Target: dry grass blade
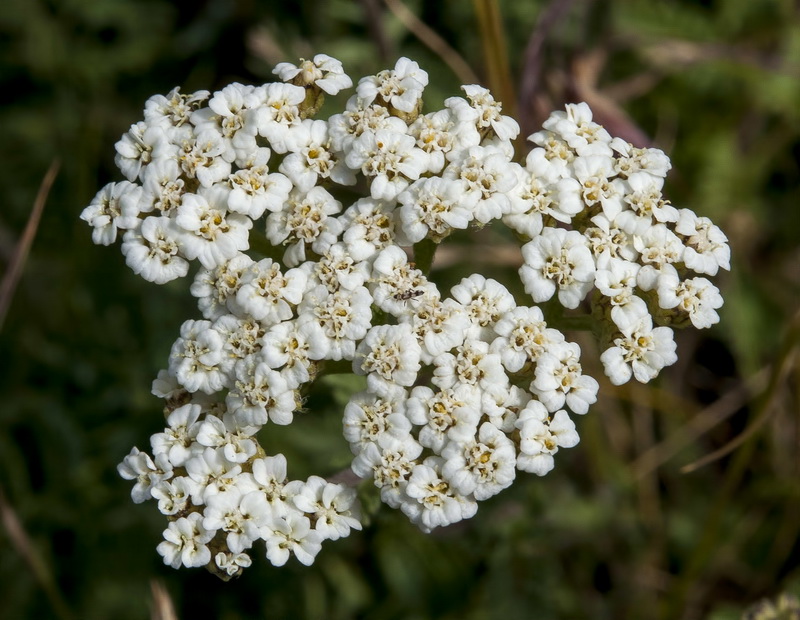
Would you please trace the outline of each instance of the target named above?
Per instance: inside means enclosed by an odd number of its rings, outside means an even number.
[[[681,473],[690,473],[729,454],[745,443],[766,423],[774,410],[773,405],[776,399],[780,386],[784,384],[790,372],[794,365],[797,352],[797,343],[800,338],[800,311],[793,318],[789,332],[785,341],[785,346],[774,367],[764,399],[758,409],[757,417],[743,432],[721,448],[681,468]]]
[[[532,111],[530,103],[536,97],[541,76],[542,66],[542,50],[549,34],[558,22],[565,17],[571,8],[574,0],[559,0],[551,2],[541,14],[528,40],[524,54],[524,60],[520,83],[518,108],[522,135],[526,136],[532,132],[533,126],[537,124],[532,117]]]
[[[171,597],[161,582],[156,580],[151,580],[150,584],[152,600],[151,620],[177,620],[177,615]]]
[[[53,160],[41,183],[35,199],[31,213],[22,236],[14,252],[8,269],[0,285],[0,330],[1,330],[16,289],[20,277],[31,246],[35,237],[44,207],[48,196],[57,175],[60,164],[59,160]]]
[[[393,51],[393,46],[387,34],[382,22],[382,13],[380,7],[379,0],[361,0],[361,4],[364,12],[365,20],[370,36],[378,50],[381,61],[385,63],[388,59],[395,55]]]
[[[424,44],[441,58],[450,68],[463,84],[479,84],[479,79],[470,66],[442,37],[422,21],[399,0],[383,0],[390,10],[405,26],[411,32]]]
[[[57,587],[55,580],[47,566],[38,554],[31,540],[13,508],[7,501],[1,487],[0,490],[0,521],[7,534],[12,545],[28,566],[45,593],[56,617],[62,620],[69,620],[73,617],[65,601]]]
[[[485,61],[484,73],[488,81],[488,86],[496,99],[503,102],[506,113],[516,118],[516,100],[513,83],[511,77],[506,38],[504,32],[500,9],[497,0],[473,0],[480,33]]]
[[[744,404],[752,393],[758,393],[765,389],[768,375],[768,369],[763,369],[748,380],[727,393],[697,414],[687,423],[667,438],[644,453],[631,465],[631,472],[634,478],[638,479],[645,476],[675,456],[679,451],[728,418]]]

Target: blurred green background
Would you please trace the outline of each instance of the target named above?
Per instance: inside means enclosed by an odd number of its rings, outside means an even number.
[[[761,598],[800,590],[800,366],[797,359],[800,323],[800,10],[794,0],[649,0],[501,1],[345,0],[278,2],[247,0],[6,0],[0,4],[0,275],[7,277],[43,178],[54,159],[61,163],[0,335],[0,618],[166,619],[170,603],[179,618],[426,619],[733,619]],[[336,56],[354,79],[390,67],[401,54],[414,58],[431,76],[426,109],[435,109],[474,73],[517,116],[526,135],[563,102],[587,100],[611,133],[664,148],[674,163],[665,191],[675,205],[712,218],[730,236],[733,270],[716,279],[726,300],[720,324],[708,331],[678,333],[680,361],[650,386],[600,387],[604,396],[578,424],[582,444],[559,455],[548,477],[520,476],[512,488],[482,504],[477,518],[426,537],[388,507],[376,513],[365,531],[326,545],[310,569],[295,562],[276,570],[254,549],[254,564],[239,580],[224,584],[203,570],[169,570],[154,550],[166,522],[152,504],[134,505],[115,467],[134,445],[147,448],[149,435],[161,429],[160,402],[148,392],[184,319],[197,316],[186,280],[159,288],[132,275],[118,249],[93,246],[89,227],[77,217],[103,183],[122,178],[113,166],[114,143],[141,115],[146,98],[173,88],[215,90],[233,81],[270,82],[273,64],[322,52]],[[323,386],[298,423],[265,440],[268,452],[285,451],[293,479],[345,468],[349,454],[336,418],[343,387]],[[456,245],[439,276],[443,282],[479,270],[505,281],[515,277],[512,252],[483,253],[487,264],[465,263]],[[592,375],[601,376],[591,344],[579,334],[567,334],[581,342]],[[726,446],[736,448],[698,468],[681,469]]]

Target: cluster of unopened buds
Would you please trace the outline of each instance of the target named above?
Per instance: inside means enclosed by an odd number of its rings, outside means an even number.
[[[335,540],[361,527],[355,487],[317,477],[290,481],[283,454],[267,455],[256,436],[266,424],[290,425],[312,381],[343,366],[366,378],[366,389],[353,395],[343,411],[343,433],[353,452],[352,472],[375,483],[384,502],[399,509],[425,532],[474,516],[478,503],[510,486],[519,470],[543,476],[553,468],[555,452],[579,443],[572,415],[584,415],[597,398],[598,381],[582,372],[579,346],[547,323],[542,309],[589,307],[605,371],[613,384],[649,380],[677,359],[672,327],[710,327],[723,300],[707,277],[730,267],[726,236],[706,218],[670,205],[660,192],[671,163],[661,150],[636,147],[607,133],[583,102],[554,113],[530,139],[534,146],[522,164],[514,161],[519,126],[483,86],[467,85],[440,110],[423,113],[422,96],[429,77],[415,62],[402,57],[393,68],[361,79],[341,114],[316,119],[324,97],[353,86],[338,60],[320,54],[295,66],[284,62],[273,70],[281,81],[260,86],[232,84],[213,94],[171,92],[148,100],[143,117],[116,145],[116,163],[127,180],[106,185],[80,216],[94,228],[94,243],[109,245],[120,235],[127,264],[144,279],[161,284],[187,275],[197,259],[191,289],[203,318],[186,320],[152,391],[165,401],[166,429],[152,436],[150,454],[134,449],[118,467],[123,478],[134,480],[133,501],[155,500],[169,522],[158,551],[170,566],[205,566],[226,579],[250,564],[253,544],[265,540],[268,561],[281,566],[292,555],[310,565],[326,539]],[[501,282],[473,273],[445,292],[427,277],[435,247],[454,231],[491,225],[509,226],[521,240],[521,282],[530,297],[523,306]]]

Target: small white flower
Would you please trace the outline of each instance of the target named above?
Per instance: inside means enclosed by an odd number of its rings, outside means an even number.
[[[280,265],[269,258],[265,258],[252,266],[244,273],[240,287],[236,294],[237,305],[255,319],[266,324],[275,324],[293,317],[292,305],[298,304],[302,299],[307,279],[306,271],[296,268],[281,272]]]
[[[194,404],[187,404],[172,411],[167,418],[168,427],[162,433],[158,433],[151,436],[151,445],[154,455],[165,454],[173,467],[181,467],[192,455],[192,447],[197,431],[196,424],[200,415],[201,409],[200,405]]]
[[[211,394],[220,390],[228,384],[228,379],[220,367],[223,361],[223,340],[219,333],[213,329],[210,321],[202,320],[187,320],[182,324],[179,337],[173,345],[170,354],[170,373],[177,378],[178,382],[190,392],[200,391]]]
[[[209,91],[203,90],[188,94],[181,94],[177,86],[166,95],[155,95],[149,98],[145,104],[144,115],[145,121],[150,125],[158,125],[166,129],[174,127],[180,127],[189,122],[190,114],[201,105],[210,95]]]
[[[574,423],[563,409],[556,412],[551,418],[546,408],[539,402],[532,399],[521,412],[516,423],[520,436],[520,451],[517,457],[517,469],[543,476],[553,469],[554,465],[553,455],[558,451],[559,447],[570,448],[578,444],[579,440]]]
[[[226,405],[239,424],[258,426],[265,424],[268,419],[277,425],[286,425],[291,423],[296,403],[294,390],[290,390],[283,376],[263,362],[258,363],[245,359],[236,363],[236,379],[231,390],[226,397]]]
[[[463,306],[472,324],[465,334],[465,338],[490,339],[494,334],[493,327],[503,314],[513,309],[516,305],[513,297],[506,287],[493,279],[488,279],[479,274],[472,274],[451,289],[452,297]]]
[[[249,248],[249,230],[252,226],[252,220],[246,216],[228,212],[227,207],[228,190],[223,187],[217,186],[209,189],[201,188],[198,194],[187,194],[178,209],[175,221],[185,233],[181,236],[182,252],[187,259],[197,258],[206,269],[212,269],[221,265],[241,252]]]
[[[133,181],[141,177],[142,172],[151,161],[161,158],[168,158],[174,156],[177,149],[170,143],[163,126],[151,125],[146,122],[138,122],[130,127],[130,128],[115,145],[116,152],[115,163],[123,174],[129,181]]]
[[[603,155],[611,155],[611,137],[607,130],[592,120],[592,111],[585,102],[575,104],[566,104],[564,112],[556,111],[543,123],[544,129],[549,130],[557,134],[571,146],[581,156],[598,154]]]
[[[466,118],[471,115],[462,107],[468,107],[475,111],[474,118],[476,127],[483,136],[488,130],[492,130],[497,137],[502,140],[514,140],[519,133],[520,128],[517,122],[512,118],[501,114],[502,104],[494,99],[489,90],[479,85],[462,85],[462,89],[467,96],[467,100],[455,97],[446,100],[444,104],[454,112],[458,118]]]
[[[176,159],[162,159],[154,160],[143,172],[143,189],[140,200],[139,207],[140,211],[148,213],[154,211],[161,215],[173,217],[187,190],[185,181],[181,176],[181,172]]]
[[[310,370],[313,364],[313,360],[322,360],[328,355],[329,344],[320,325],[310,320],[299,324],[295,319],[272,326],[263,338],[262,356],[269,367],[280,371],[281,376],[285,379],[289,389],[294,389],[307,382],[311,379]]]
[[[252,437],[258,429],[258,426],[242,426],[236,423],[234,416],[225,416],[224,421],[213,415],[207,415],[205,419],[197,425],[196,434],[197,444],[207,447],[221,448],[224,456],[230,463],[246,463],[257,453],[257,443]]]
[[[348,253],[345,245],[339,242],[331,246],[319,259],[316,263],[307,263],[310,273],[309,277],[310,283],[324,285],[331,293],[341,288],[351,290],[364,285],[370,274],[370,265],[364,261],[357,261]]]
[[[196,179],[204,187],[210,187],[215,183],[225,180],[231,172],[231,164],[223,156],[227,150],[225,139],[217,130],[208,128],[201,131],[195,136],[194,134],[188,135],[181,140],[180,149],[178,153],[178,160],[183,173],[190,179]]]
[[[566,404],[574,413],[585,414],[591,404],[596,401],[599,385],[595,379],[587,375],[583,375],[580,363],[580,347],[575,343],[565,342],[551,346],[538,360],[535,372],[535,378],[530,387],[549,411],[556,411]]]
[[[619,138],[614,138],[611,142],[611,147],[618,155],[614,165],[615,171],[624,178],[641,171],[659,178],[664,178],[671,167],[670,159],[661,150],[654,148],[639,149]]]
[[[430,448],[436,453],[440,453],[447,440],[463,442],[470,440],[476,434],[481,414],[481,404],[479,396],[467,385],[458,385],[454,389],[448,388],[435,392],[427,386],[415,386],[406,404],[406,416],[416,425],[423,426],[419,431],[419,442],[424,446]]]
[[[676,274],[666,274],[658,278],[658,298],[660,307],[666,309],[674,309],[687,315],[695,328],[700,329],[707,328],[719,322],[719,316],[716,310],[723,306],[723,301],[718,288],[711,283],[708,279],[700,277],[692,278],[680,281]]]
[[[471,517],[477,512],[477,504],[473,498],[459,494],[441,475],[442,459],[435,457],[428,457],[423,463],[415,466],[409,478],[405,492],[409,499],[400,506],[404,513],[424,531],[428,532],[437,527],[446,526]]]
[[[428,156],[428,171],[437,174],[441,172],[446,162],[463,150],[480,143],[480,135],[472,121],[474,115],[470,115],[470,120],[462,121],[448,109],[445,109],[419,116],[408,128],[408,132],[415,137],[417,146],[423,150]]]
[[[333,115],[328,120],[328,129],[333,150],[339,152],[350,153],[354,140],[366,132],[376,132],[381,129],[399,133],[406,133],[408,128],[405,122],[396,116],[392,116],[386,107],[379,105],[370,105],[357,96],[353,96],[347,102],[345,112]]]
[[[409,303],[411,311],[400,316],[400,321],[409,323],[421,347],[421,361],[426,364],[431,363],[435,357],[463,344],[467,332],[471,324],[470,319],[465,310],[458,302],[451,298],[442,301],[438,296],[424,294]],[[423,288],[411,288],[405,290],[423,291]],[[397,293],[389,299],[396,301],[396,295],[403,293]],[[397,316],[397,307],[392,313]]]
[[[131,451],[117,467],[117,471],[124,480],[137,480],[131,492],[132,500],[136,503],[141,503],[151,498],[151,490],[158,484],[172,476],[172,468],[165,455],[158,456],[155,463],[147,453],[139,451],[135,446]]]
[[[381,500],[391,507],[398,508],[405,499],[405,489],[409,477],[418,457],[422,454],[423,447],[410,435],[399,437],[389,434],[385,434],[380,437],[379,442],[366,444],[364,448],[353,461],[351,468],[356,475],[362,478],[372,477],[376,486],[380,488]]]
[[[231,190],[227,198],[227,207],[231,212],[243,214],[254,220],[259,219],[266,211],[275,212],[279,211],[287,200],[293,183],[284,175],[278,172],[270,173],[267,163],[269,156],[269,149],[262,148],[255,159],[246,167],[241,168],[227,178]]]
[[[527,307],[521,306],[512,309],[501,315],[494,326],[494,330],[499,336],[491,343],[490,351],[499,354],[506,369],[510,372],[519,372],[527,362],[535,362],[552,345],[564,342],[564,335],[557,330],[547,327],[541,310],[537,307]]]
[[[625,191],[625,185],[623,181],[614,178],[613,159],[606,155],[590,155],[576,158],[573,162],[574,176],[580,184],[579,195],[587,207],[600,206],[606,217],[613,221],[621,211],[624,205],[623,198]],[[568,199],[564,195],[560,195],[560,200]]]
[[[265,529],[267,533],[264,537],[266,542],[267,551],[266,558],[275,566],[284,566],[292,552],[303,565],[310,566],[321,548],[321,543],[324,538],[321,533],[311,528],[310,519],[298,512],[289,512],[282,516],[272,518],[269,524]]]
[[[680,239],[663,224],[656,224],[651,227],[641,236],[634,236],[633,240],[634,246],[640,254],[640,262],[657,269],[679,262],[683,257],[685,248]],[[640,274],[640,286],[642,285],[641,278],[644,274]],[[645,285],[641,287],[649,290]]]
[[[595,264],[584,236],[576,231],[569,231],[559,228],[545,228],[542,234],[523,246],[522,251],[525,263],[519,270],[526,292],[530,294],[537,303],[549,300],[558,288],[558,298],[560,303],[567,308],[576,308],[594,284]]]
[[[347,168],[344,163],[332,150],[328,133],[328,126],[326,121],[305,119],[295,131],[294,150],[288,154],[281,164],[279,170],[291,180],[297,190],[301,192],[308,192],[317,184],[320,179],[329,179],[341,185],[353,185],[357,181],[353,171]]]
[[[186,517],[182,517],[170,523],[167,529],[163,533],[164,540],[157,547],[157,551],[163,558],[165,564],[177,569],[182,565],[186,567],[199,567],[208,564],[211,560],[211,554],[207,544],[213,537],[216,532],[207,530],[202,526],[202,516],[195,512]]]
[[[688,209],[682,209],[679,213],[679,218],[675,226],[675,231],[685,237],[686,248],[683,255],[683,260],[687,267],[699,273],[713,276],[717,274],[719,268],[730,270],[730,248],[727,242],[727,238],[722,231],[707,218],[698,216]]]
[[[460,180],[445,179],[441,177],[420,178],[397,197],[400,204],[399,214],[403,230],[408,240],[414,244],[428,236],[436,241],[442,240],[454,229],[466,229],[473,217],[473,210],[479,198],[476,192],[466,194],[466,184]]]
[[[256,113],[256,121],[258,128],[258,133],[269,141],[270,147],[277,153],[282,154],[292,150],[296,150],[295,139],[295,131],[302,121],[299,106],[305,100],[305,88],[289,84],[273,83],[266,86],[263,105],[258,107]]]
[[[344,231],[342,241],[346,246],[349,255],[356,261],[367,260],[386,247],[397,242],[399,228],[392,203],[371,198],[361,198],[345,211],[339,219],[340,229]]]
[[[247,254],[240,253],[216,268],[199,270],[190,289],[192,295],[198,299],[198,307],[206,319],[215,320],[228,313],[233,313],[243,318],[245,311],[236,303],[236,295],[242,284],[242,278],[255,263]]]
[[[324,54],[317,54],[310,60],[300,59],[299,67],[287,62],[278,63],[272,72],[285,82],[290,82],[304,86],[309,85],[314,85],[330,95],[336,95],[339,91],[352,87],[352,79],[345,74],[341,62],[334,58]]]
[[[633,244],[633,238],[622,230],[612,225],[606,216],[601,213],[591,219],[593,225],[585,229],[584,234],[599,269],[605,268],[609,260],[613,258],[618,258],[635,262],[638,258],[638,253]]]
[[[270,214],[267,219],[266,234],[269,241],[276,246],[282,244],[299,248],[300,255],[289,260],[288,256],[283,257],[288,266],[297,266],[305,259],[305,245],[310,245],[316,253],[324,254],[336,241],[342,230],[340,222],[331,216],[341,212],[342,206],[324,187],[316,186],[307,193],[291,192],[279,211]]]
[[[450,441],[442,451],[442,457],[445,461],[442,467],[442,477],[451,483],[458,492],[464,495],[472,494],[477,501],[481,501],[498,493],[512,484],[515,477],[516,453],[512,441],[502,432],[489,422],[483,422],[477,436],[466,442]]]
[[[359,508],[356,496],[356,489],[328,482],[319,476],[311,476],[305,483],[300,491],[292,497],[292,503],[300,510],[313,517],[315,531],[319,532],[325,539],[334,540],[348,536],[351,529],[361,530],[361,524],[359,520]]]
[[[223,493],[236,485],[242,470],[241,466],[232,464],[224,456],[222,450],[209,447],[202,452],[194,456],[186,462],[185,466],[187,474],[196,485],[193,487],[192,503],[196,505],[206,504],[212,496]]]
[[[204,510],[203,528],[209,530],[226,532],[226,543],[230,551],[235,554],[241,553],[250,548],[255,540],[260,538],[262,529],[270,522],[271,512],[265,496],[257,491],[245,493],[234,487],[210,497]]]
[[[508,379],[499,354],[489,352],[489,343],[478,340],[466,340],[464,344],[456,348],[456,353],[444,353],[433,360],[434,366],[434,376],[431,381],[441,389],[454,388],[461,384],[469,386],[478,394],[483,390],[500,387],[508,386]]]
[[[80,218],[87,222],[93,227],[92,238],[94,243],[100,245],[112,245],[116,239],[118,230],[125,230],[135,228],[139,225],[138,217],[140,210],[139,204],[142,191],[141,187],[127,181],[116,183],[109,183],[100,190],[85,209],[81,212]]]
[[[142,276],[145,280],[160,284],[185,276],[188,272],[189,264],[181,255],[181,241],[183,234],[171,218],[164,217],[146,217],[139,228],[127,231],[124,236],[121,250],[126,259],[126,264],[138,275]]]
[[[466,184],[465,199],[474,200],[473,215],[475,220],[484,224],[511,212],[512,204],[507,194],[518,184],[518,164],[509,161],[508,157],[497,148],[480,146],[474,146],[463,152],[444,170],[443,178],[460,179]]]
[[[421,349],[408,324],[398,325],[380,325],[371,327],[357,348],[353,362],[353,369],[356,374],[366,374],[368,389],[381,396],[386,396],[396,390],[398,386],[410,387],[415,383],[420,366]]]
[[[372,298],[366,287],[358,287],[352,291],[342,290],[331,293],[321,284],[307,293],[304,297],[298,310],[298,322],[314,321],[320,325],[328,348],[327,360],[353,359],[356,341],[362,339],[371,325],[372,315],[371,308]]]
[[[604,366],[605,373],[614,385],[620,385],[629,381],[632,375],[640,382],[645,383],[654,378],[663,367],[670,365],[677,361],[676,348],[671,329],[667,327],[652,327],[652,320],[649,313],[633,323],[620,330],[621,336],[614,339],[613,346],[602,353],[600,359]]]
[[[409,434],[411,430],[411,424],[409,420],[404,414],[406,403],[406,391],[394,392],[388,397],[382,397],[368,391],[355,393],[350,399],[345,407],[343,419],[343,433],[354,455],[360,454],[369,443],[378,443],[385,434],[391,435],[401,439]]]
[[[151,490],[152,497],[157,500],[159,511],[164,515],[171,516],[183,511],[190,505],[190,500],[192,495],[197,493],[197,487],[196,483],[186,476],[180,476],[168,481],[162,481],[155,485]]]
[[[374,132],[365,132],[353,141],[345,160],[348,167],[354,170],[360,170],[363,175],[370,179],[370,194],[373,199],[391,201],[396,199],[399,194],[409,186],[410,182],[418,179],[427,167],[427,154],[417,147],[413,136],[392,131],[380,130]]]
[[[224,572],[231,577],[239,575],[243,569],[252,565],[252,559],[245,553],[240,553],[236,554],[232,553],[218,552],[214,558],[217,568]]]
[[[357,95],[368,104],[377,101],[386,105],[390,105],[397,110],[402,112],[411,113],[415,111],[420,103],[421,94],[428,83],[428,74],[415,62],[402,56],[397,62],[394,69],[382,71],[374,76],[368,76],[361,79],[357,85]]]

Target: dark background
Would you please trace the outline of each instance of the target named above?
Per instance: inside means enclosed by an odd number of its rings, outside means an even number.
[[[526,1],[323,1],[5,0],[0,6],[0,274],[7,277],[44,175],[55,159],[60,166],[0,334],[0,618],[163,619],[170,600],[180,618],[556,619],[683,618],[733,619],[761,598],[800,590],[800,467],[798,418],[800,261],[800,10],[790,0],[668,1],[664,0]],[[548,113],[569,101],[587,100],[610,133],[664,148],[674,163],[665,189],[673,204],[712,218],[730,236],[733,269],[715,279],[725,298],[719,326],[678,334],[680,362],[652,384],[617,387],[601,382],[602,398],[578,424],[582,444],[559,455],[548,477],[520,476],[513,487],[482,505],[477,518],[427,536],[385,506],[364,531],[324,546],[314,566],[271,567],[259,551],[241,579],[224,584],[203,570],[167,569],[154,549],[166,522],[152,504],[134,505],[115,467],[134,445],[147,448],[149,435],[161,429],[160,402],[148,392],[182,321],[197,315],[186,281],[159,287],[133,276],[117,247],[92,246],[90,229],[77,217],[103,183],[123,179],[113,166],[114,142],[141,116],[145,99],[179,85],[184,92],[272,80],[273,65],[322,52],[338,57],[354,80],[392,66],[404,54],[430,72],[426,109],[436,109],[472,76],[452,60],[460,58],[532,133]],[[348,451],[339,429],[344,386],[327,386],[335,398],[313,397],[299,422],[268,441],[267,450],[286,452],[292,478],[331,473],[347,465]],[[484,253],[485,265],[465,264],[466,243],[497,242],[487,235],[455,244],[441,263],[443,281],[480,270],[499,279],[515,278],[515,250]],[[680,469],[740,437],[737,449],[689,473]],[[433,51],[430,33],[396,14],[404,6],[448,45],[451,52]],[[583,339],[587,370],[601,378],[597,355]]]

